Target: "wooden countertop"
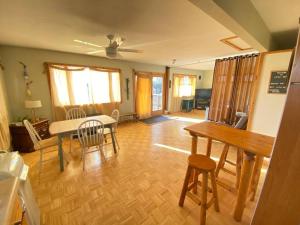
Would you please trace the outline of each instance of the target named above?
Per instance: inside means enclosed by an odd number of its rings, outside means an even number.
[[[212,122],[201,122],[203,123],[194,124],[190,126],[183,128],[188,131],[189,131],[191,135],[211,138],[245,150],[254,154],[266,157],[270,157],[272,152],[274,142],[274,138],[269,136],[256,133],[250,131],[242,130],[231,127],[226,126]]]
[[[15,202],[17,194],[19,182],[17,177],[13,177],[2,180],[0,180],[0,224],[3,225],[9,225],[11,221],[10,222],[11,218],[14,205],[15,207]]]

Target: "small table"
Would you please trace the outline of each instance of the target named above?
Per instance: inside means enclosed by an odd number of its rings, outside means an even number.
[[[194,99],[182,99],[181,106],[181,111],[189,112],[193,110],[194,106]]]
[[[197,137],[208,137],[207,154],[210,155],[211,147],[212,140],[214,139],[238,148],[243,149],[246,156],[243,162],[242,171],[239,189],[236,203],[234,213],[234,219],[237,221],[241,221],[246,202],[254,166],[255,157],[270,157],[273,148],[274,138],[269,136],[263,135],[248,131],[244,130],[237,129],[212,122],[204,122],[196,124],[183,128],[188,131],[189,131],[192,137],[192,143],[191,154],[197,154]]]
[[[62,143],[62,139],[63,137],[72,133],[76,131],[81,123],[85,122],[85,121],[93,119],[101,121],[104,125],[104,126],[109,128],[111,132],[111,135],[114,152],[116,153],[116,146],[114,137],[113,132],[113,126],[116,122],[116,120],[109,116],[105,115],[98,115],[100,116],[95,116],[77,119],[58,121],[54,122],[50,124],[49,130],[51,135],[57,135],[58,137],[58,147],[60,163],[60,170],[63,171],[64,169],[63,154]]]

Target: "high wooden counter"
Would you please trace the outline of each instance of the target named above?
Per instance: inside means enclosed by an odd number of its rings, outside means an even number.
[[[196,155],[197,149],[197,137],[204,137],[208,138],[207,155],[210,155],[211,140],[217,140],[230,145],[244,150],[246,156],[243,163],[242,172],[234,214],[235,220],[240,221],[242,217],[244,208],[245,206],[254,166],[255,157],[270,157],[271,155],[274,141],[274,137],[267,136],[244,130],[237,129],[212,122],[204,122],[196,124],[183,128],[188,131],[189,131],[192,136],[192,144],[191,153]]]

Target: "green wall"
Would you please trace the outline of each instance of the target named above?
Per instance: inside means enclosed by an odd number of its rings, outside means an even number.
[[[49,62],[73,64],[90,65],[108,67],[121,68],[123,80],[122,84],[125,85],[125,79],[130,78],[130,97],[128,101],[124,96],[124,101],[120,107],[121,112],[130,112],[134,111],[132,77],[132,69],[143,71],[160,72],[165,72],[165,67],[163,66],[140,63],[120,60],[113,60],[104,58],[79,54],[37,49],[19,47],[7,46],[0,46],[0,58],[2,63],[5,67],[5,75],[4,79],[6,84],[10,117],[11,121],[15,121],[19,117],[30,115],[30,111],[24,108],[25,92],[25,85],[23,77],[23,67],[17,62],[22,61],[27,65],[28,73],[33,83],[31,86],[32,95],[32,99],[41,99],[43,107],[36,111],[39,117],[52,118],[50,94],[47,79],[47,75],[44,71],[44,62]],[[185,73],[190,74],[203,75],[205,71],[193,70],[188,70],[175,68],[171,68],[171,74],[176,73]],[[123,95],[126,96],[125,87],[123,87]],[[172,75],[169,79],[172,80]],[[171,95],[171,90],[169,94]]]

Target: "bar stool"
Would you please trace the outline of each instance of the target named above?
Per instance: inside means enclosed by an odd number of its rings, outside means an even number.
[[[183,186],[179,202],[179,206],[183,208],[184,201],[186,195],[192,199],[196,204],[201,205],[200,216],[200,225],[206,225],[206,210],[213,204],[216,211],[219,212],[219,208],[217,192],[217,188],[215,176],[216,163],[211,159],[207,156],[199,154],[193,154],[188,157],[188,166]],[[200,199],[195,193],[196,192],[195,187],[201,182],[198,182],[198,176],[201,172],[202,176],[202,180],[201,184],[202,188],[201,197]],[[207,201],[207,192],[209,192],[208,183],[208,178],[209,174],[211,179],[211,187],[212,197],[208,203]],[[191,178],[194,174],[194,180],[189,185]],[[194,193],[191,192],[192,188],[194,191]]]
[[[236,162],[233,162],[227,159],[228,152],[230,147],[228,144],[225,144],[221,154],[219,162],[216,169],[216,173],[217,180],[219,185],[232,192],[236,192],[239,188],[243,158],[243,150],[241,149],[237,149],[236,152]],[[232,187],[223,182],[219,179],[218,178],[220,170],[222,170],[227,173],[231,175],[236,176],[236,182],[235,187]],[[247,113],[237,112],[236,115],[239,119],[234,128],[239,129],[246,129],[248,118]],[[236,172],[234,172],[229,169],[225,168],[226,163],[230,164],[231,166],[235,167]]]

